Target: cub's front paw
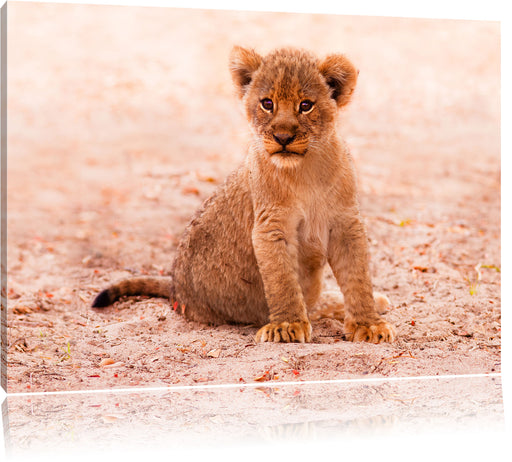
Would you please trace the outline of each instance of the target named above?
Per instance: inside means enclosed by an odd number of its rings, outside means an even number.
[[[256,335],[256,342],[300,342],[298,343],[310,342],[312,330],[311,324],[307,321],[298,321],[294,322],[270,323],[260,328]]]
[[[396,337],[396,332],[394,327],[386,321],[381,320],[373,324],[365,325],[347,319],[344,324],[344,328],[347,340],[352,341],[363,341],[372,343],[393,342]]]

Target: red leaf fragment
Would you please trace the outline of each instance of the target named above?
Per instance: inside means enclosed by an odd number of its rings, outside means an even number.
[[[190,194],[199,196],[200,194],[200,192],[198,188],[191,186],[187,187],[185,187],[182,189],[182,193],[185,194]]]
[[[260,382],[267,381],[271,379],[269,378],[270,370],[269,372],[268,370],[264,372],[263,375],[260,376],[254,379],[255,381]]]

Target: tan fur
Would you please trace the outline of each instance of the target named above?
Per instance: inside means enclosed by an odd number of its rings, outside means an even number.
[[[345,144],[336,134],[336,112],[349,102],[357,81],[357,71],[344,55],[331,55],[321,61],[305,51],[288,48],[276,50],[264,58],[252,50],[235,47],[231,53],[230,70],[253,132],[253,139],[245,161],[203,205],[189,224],[179,245],[169,281],[169,299],[183,308],[188,319],[215,324],[226,323],[250,323],[262,326],[256,335],[256,341],[310,342],[312,330],[308,313],[314,318],[320,314],[331,315],[343,320],[347,337],[351,340],[377,342],[395,340],[394,328],[381,318],[376,311],[368,267],[368,256],[366,232],[359,213],[352,160]],[[322,298],[322,272],[328,262],[344,296]],[[103,306],[117,297],[120,291],[118,284],[104,291]],[[152,283],[146,280],[148,294]]]

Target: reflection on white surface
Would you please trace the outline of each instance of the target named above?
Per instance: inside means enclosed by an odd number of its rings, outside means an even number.
[[[136,453],[148,454],[162,450],[173,452],[189,447],[209,455],[209,449],[244,444],[256,448],[265,443],[290,444],[320,443],[343,445],[357,438],[371,442],[394,435],[407,435],[408,439],[423,433],[452,433],[504,432],[504,415],[500,375],[468,378],[433,378],[396,381],[285,385],[266,382],[262,386],[214,388],[170,389],[156,391],[114,392],[10,396],[3,402],[4,431],[8,460],[55,458],[58,454],[75,461],[77,455]]]

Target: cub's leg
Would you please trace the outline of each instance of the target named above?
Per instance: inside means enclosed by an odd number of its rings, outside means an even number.
[[[295,235],[296,223],[292,223],[284,217],[275,216],[265,219],[266,215],[262,213],[263,219],[256,221],[252,234],[253,246],[259,269],[263,282],[266,300],[269,308],[269,323],[264,326],[256,333],[256,342],[310,342],[312,329],[308,317],[303,293],[299,282],[298,261],[298,243]]]
[[[328,248],[328,260],[340,288],[344,296],[344,327],[348,340],[378,343],[385,341],[392,342],[396,336],[394,327],[387,322],[378,315],[375,306],[368,266],[367,240],[365,230],[359,214],[355,212],[354,214],[346,214],[341,217],[331,230]]]
[[[307,309],[310,321],[316,321],[323,318],[331,318],[344,322],[345,317],[344,298],[342,293],[337,290],[333,290],[329,291],[324,291],[321,295],[316,304]],[[386,313],[391,304],[387,296],[381,293],[375,292],[374,295],[375,306],[377,313],[382,314]]]

